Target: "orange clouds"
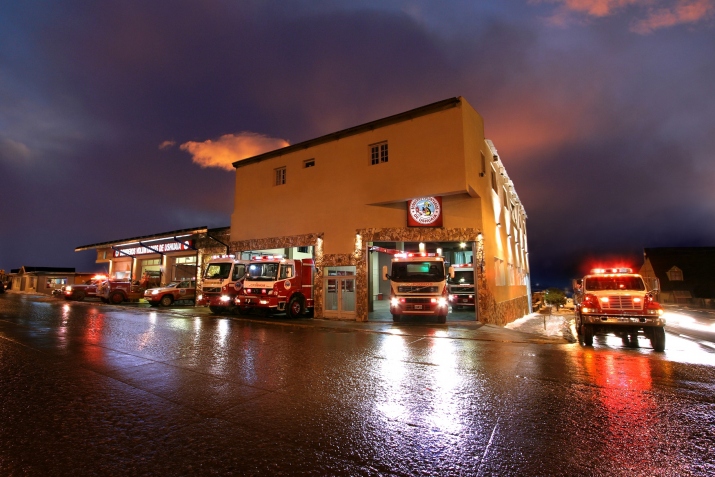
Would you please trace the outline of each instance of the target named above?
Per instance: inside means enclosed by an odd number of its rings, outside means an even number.
[[[214,141],[208,140],[201,142],[190,141],[182,144],[179,149],[189,152],[193,157],[193,162],[204,168],[215,167],[233,171],[233,162],[258,155],[262,153],[288,146],[289,142],[283,139],[269,137],[257,133],[247,132],[242,132],[237,134],[227,134]]]
[[[536,3],[548,2],[561,5],[549,20],[554,24],[562,25],[568,23],[573,13],[584,14],[594,17],[603,17],[615,14],[627,8],[645,10],[641,17],[634,20],[631,26],[631,30],[640,34],[647,34],[659,29],[684,24],[693,24],[711,18],[715,9],[715,0],[532,0]]]

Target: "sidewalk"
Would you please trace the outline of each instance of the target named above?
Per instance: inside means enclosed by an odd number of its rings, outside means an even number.
[[[181,306],[165,308],[154,308],[142,303],[126,303],[119,305],[106,304],[96,300],[87,300],[82,302],[71,301],[74,305],[79,303],[95,306],[108,307],[133,313],[148,311],[180,317],[203,316],[247,321],[282,326],[319,328],[341,332],[363,332],[409,336],[523,343],[554,344],[564,344],[576,342],[571,326],[573,321],[573,312],[569,310],[561,310],[552,314],[532,313],[502,327],[497,325],[483,324],[470,319],[461,318],[467,313],[450,313],[447,323],[443,324],[424,320],[414,321],[407,320],[396,323],[382,317],[374,321],[362,322],[315,318],[289,319],[282,315],[271,317],[264,317],[256,315],[212,315],[207,307]],[[64,303],[64,299],[41,294],[9,290],[5,293],[26,295],[34,300],[49,302]]]

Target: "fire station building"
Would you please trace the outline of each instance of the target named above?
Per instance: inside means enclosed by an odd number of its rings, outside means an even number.
[[[449,264],[473,264],[477,272],[476,287],[477,305],[468,319],[503,325],[530,312],[529,269],[525,211],[493,142],[484,137],[483,118],[461,97],[456,97],[235,162],[236,186],[230,233],[229,251],[238,257],[265,250],[284,250],[289,254],[312,254],[316,267],[314,291],[316,317],[368,321],[385,309],[390,285],[381,279],[380,269],[391,260],[384,250],[422,251],[442,254]],[[428,217],[422,212],[421,204],[435,204]]]

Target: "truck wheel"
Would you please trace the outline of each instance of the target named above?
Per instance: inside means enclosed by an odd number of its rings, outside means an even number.
[[[393,323],[394,322],[399,322],[401,318],[401,315],[397,314],[392,314]]]
[[[165,295],[161,298],[160,303],[161,305],[166,307],[171,305],[173,303],[173,299],[171,295]]]
[[[445,315],[439,315],[438,318],[438,323],[446,323],[447,317],[446,313]]]
[[[299,318],[304,312],[304,308],[303,299],[299,296],[293,296],[290,300],[288,304],[287,313],[290,318]]]
[[[121,292],[117,291],[115,291],[109,295],[109,299],[110,303],[115,304],[119,304],[123,302],[124,300],[124,296]]]
[[[651,344],[656,352],[663,352],[665,349],[665,333],[664,328],[661,327],[653,329],[651,340]]]
[[[220,314],[224,311],[223,307],[211,306],[209,306],[209,308],[212,314]]]
[[[593,337],[594,333],[592,325],[582,324],[581,327],[581,334],[583,345],[588,346],[593,346]]]
[[[77,301],[83,301],[85,297],[85,296],[84,292],[79,291],[74,295],[74,299]]]

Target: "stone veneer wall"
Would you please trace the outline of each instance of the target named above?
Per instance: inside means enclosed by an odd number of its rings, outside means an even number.
[[[478,312],[479,321],[483,323],[492,324],[503,326],[529,313],[529,304],[527,296],[520,297],[500,303],[497,303],[493,295],[486,285],[486,278],[480,273],[479,282],[479,314]]]

